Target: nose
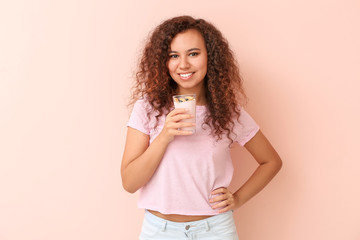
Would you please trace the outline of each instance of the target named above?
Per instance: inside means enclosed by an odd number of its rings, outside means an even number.
[[[188,61],[187,57],[181,57],[180,59],[179,68],[181,69],[185,69],[189,68],[190,65]]]

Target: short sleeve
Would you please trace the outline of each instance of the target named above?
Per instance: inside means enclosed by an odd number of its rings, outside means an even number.
[[[241,108],[239,121],[236,121],[234,131],[236,135],[235,141],[239,143],[243,147],[249,140],[253,138],[260,128],[253,118],[243,109],[245,108]]]
[[[145,101],[146,100],[140,99],[135,102],[135,103],[131,114],[128,122],[127,126],[138,130],[148,135],[150,134],[149,124],[148,109],[148,108]]]

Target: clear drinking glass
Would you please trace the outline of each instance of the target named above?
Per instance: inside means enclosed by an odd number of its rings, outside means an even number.
[[[184,95],[177,95],[173,96],[173,98],[175,109],[178,108],[183,108],[188,109],[188,113],[194,116],[193,118],[183,120],[181,121],[187,122],[191,122],[196,123],[196,94],[186,94]],[[191,126],[193,127],[189,127],[181,128],[181,130],[192,131],[194,134],[196,131],[196,126]]]

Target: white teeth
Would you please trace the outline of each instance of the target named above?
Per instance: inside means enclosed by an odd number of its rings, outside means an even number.
[[[187,74],[181,74],[179,75],[183,78],[186,78],[192,75],[194,73],[189,73]]]

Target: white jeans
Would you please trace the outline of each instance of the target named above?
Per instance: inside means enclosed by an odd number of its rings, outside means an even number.
[[[140,240],[170,240],[174,239],[185,240],[199,240],[203,239],[210,240],[238,240],[236,228],[233,217],[233,212],[230,211],[207,218],[202,220],[189,222],[174,222],[163,219],[154,215],[147,211],[146,211],[140,236]]]

